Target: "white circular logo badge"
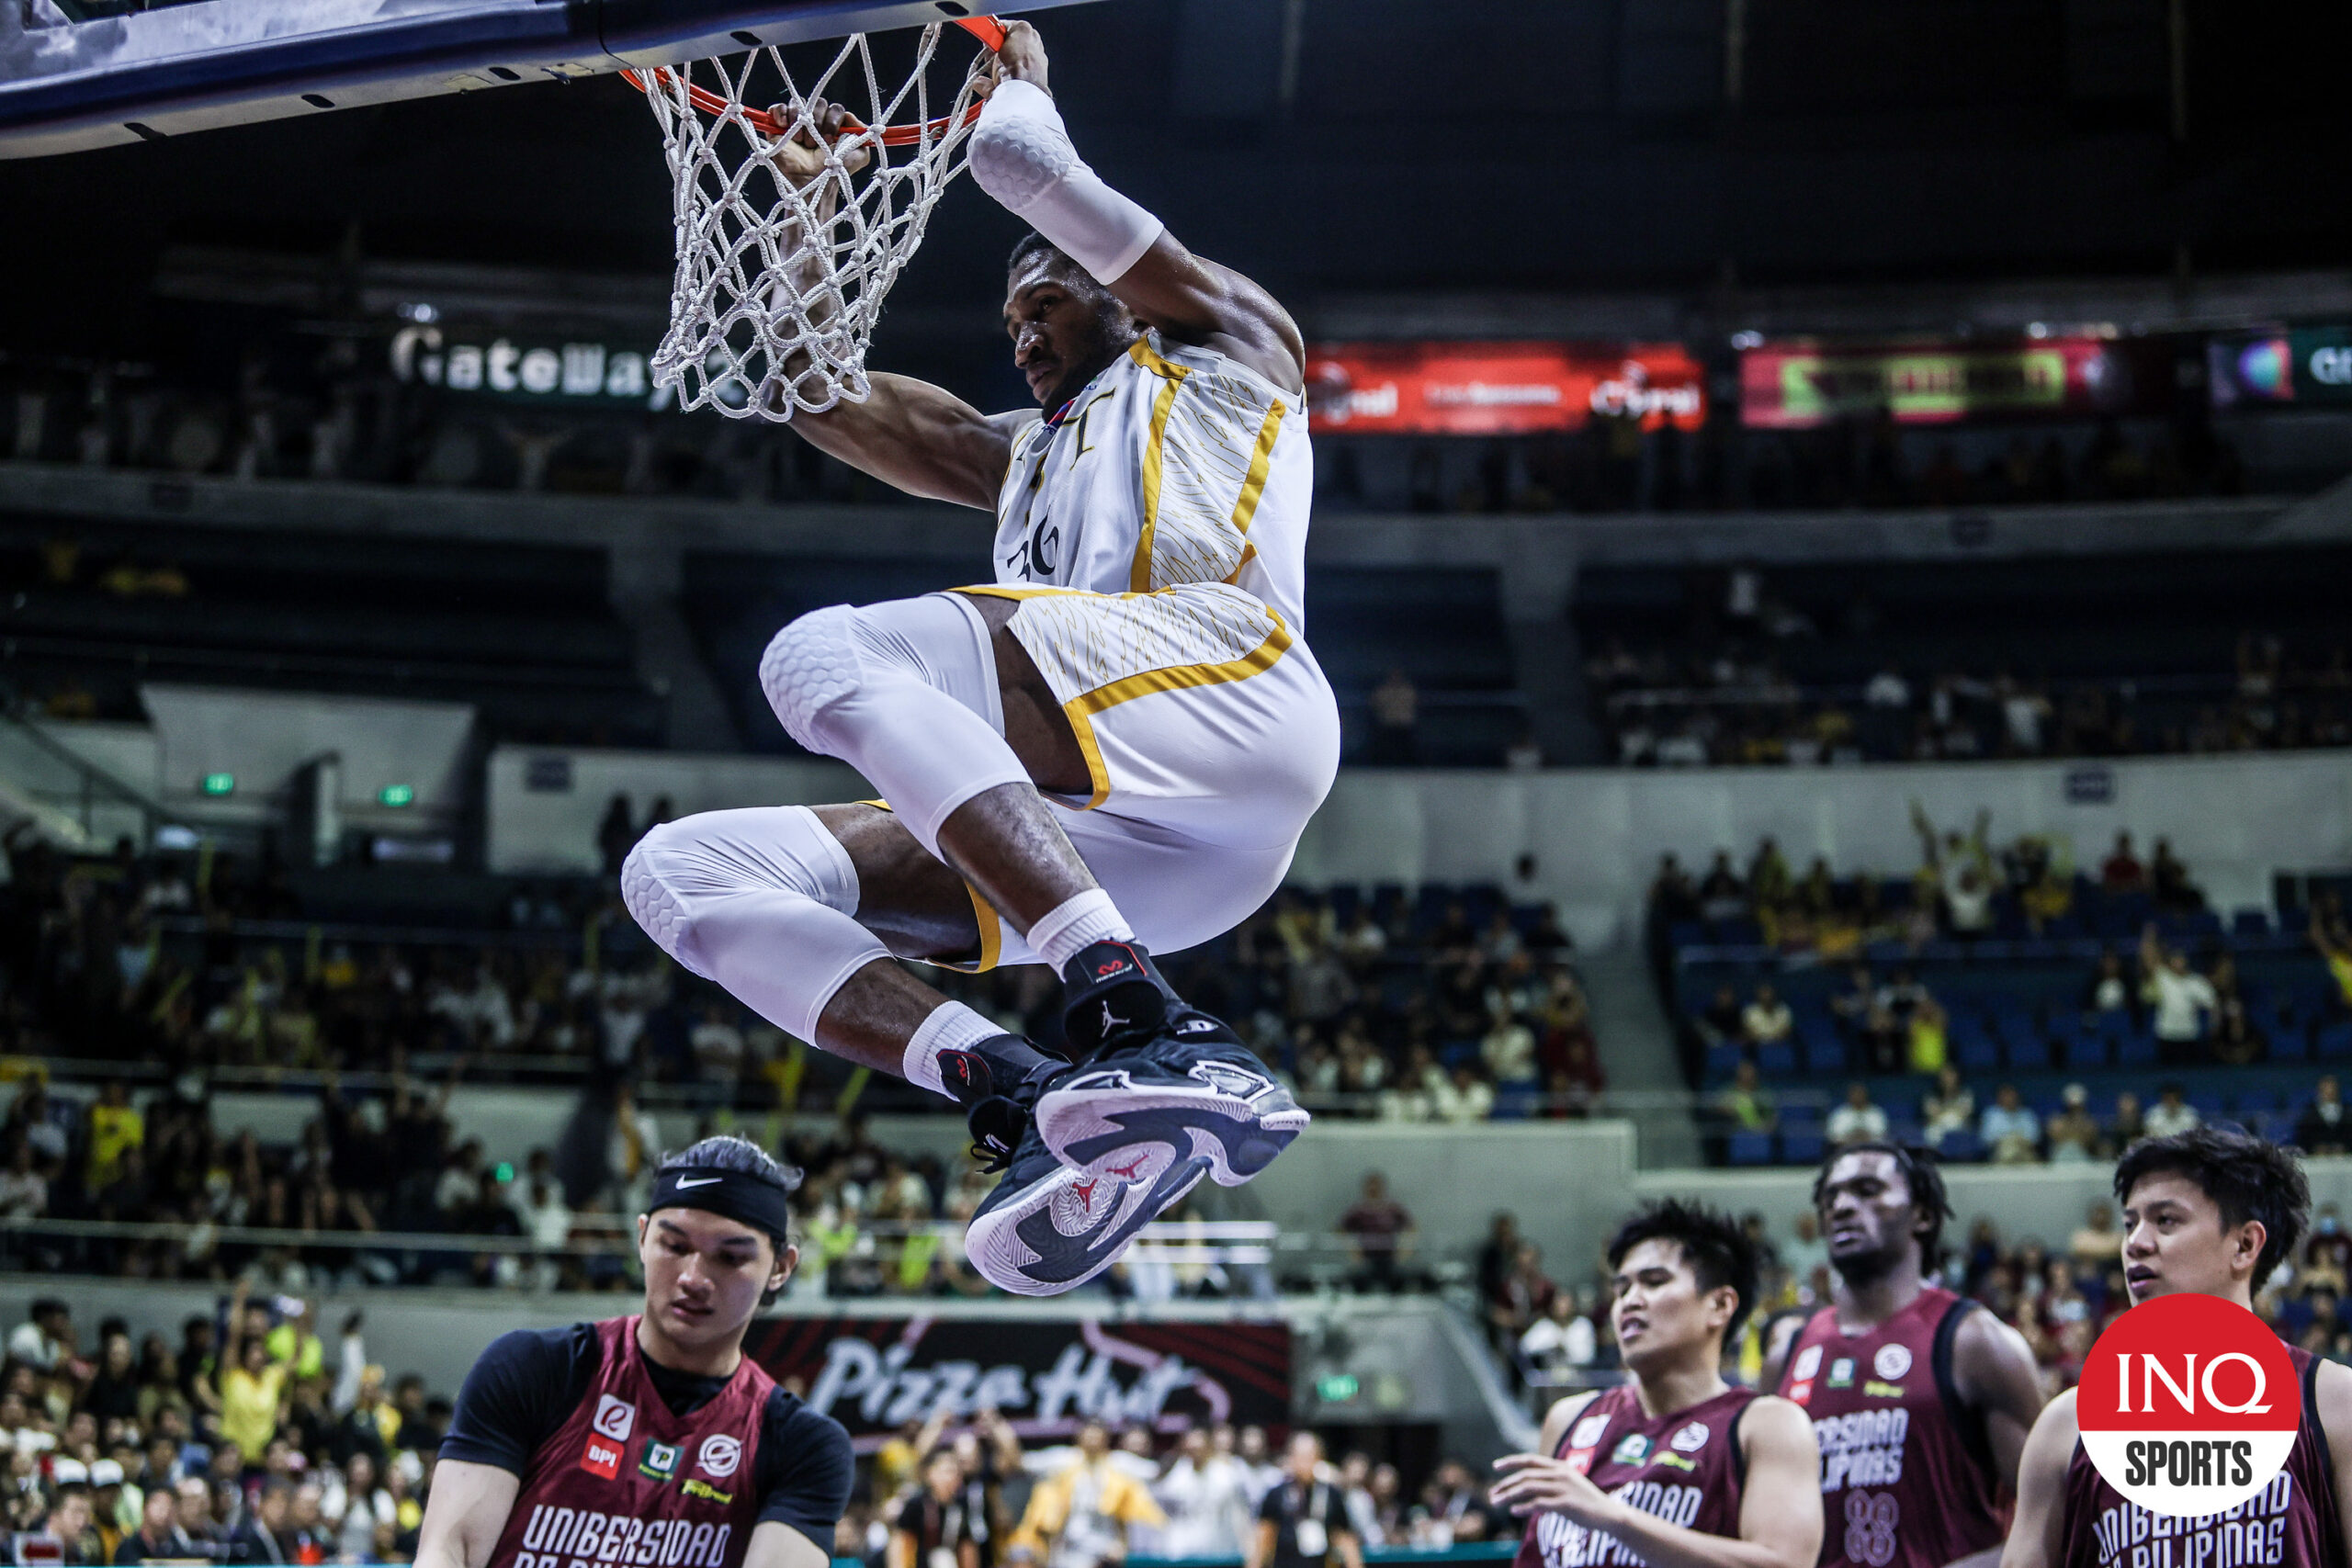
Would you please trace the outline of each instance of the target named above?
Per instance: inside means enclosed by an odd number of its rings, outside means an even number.
[[[2154,1514],[2188,1518],[2224,1513],[2266,1493],[2289,1459],[2302,1419],[2301,1382],[2287,1348],[2275,1332],[2247,1309],[2221,1297],[2177,1292],[2137,1303],[2101,1334],[2086,1359],[2075,1399],[2082,1446],[2103,1479],[2124,1497]]]
[[[1913,1357],[1909,1348],[1900,1344],[1889,1344],[1879,1348],[1873,1359],[1873,1369],[1880,1378],[1891,1381],[1899,1379],[1905,1375],[1913,1365]]]
[[[740,1464],[741,1447],[740,1439],[729,1435],[714,1435],[705,1439],[698,1451],[698,1467],[714,1479],[723,1479],[732,1474]]]
[[[1710,1428],[1706,1424],[1694,1421],[1684,1426],[1670,1438],[1669,1446],[1677,1451],[1687,1454],[1696,1452],[1704,1446],[1710,1436]]]

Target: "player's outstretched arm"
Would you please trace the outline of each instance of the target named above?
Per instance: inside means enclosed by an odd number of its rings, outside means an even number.
[[[1751,1403],[1738,1426],[1747,1462],[1738,1536],[1717,1536],[1670,1524],[1600,1490],[1585,1473],[1563,1461],[1530,1454],[1504,1456],[1496,1466],[1510,1472],[1490,1494],[1520,1518],[1554,1511],[1613,1537],[1652,1568],[1812,1568],[1818,1557],[1823,1530],[1818,1450],[1810,1421],[1800,1408],[1784,1400],[1769,1396]]]
[[[1023,413],[988,416],[941,388],[911,378],[878,373],[870,376],[871,394],[864,403],[840,402],[821,413],[796,412],[791,426],[820,450],[909,494],[994,512],[1017,427],[1035,416]]]
[[[1303,393],[1305,348],[1297,325],[1266,290],[1237,271],[1192,254],[1155,216],[1109,186],[1078,156],[1047,89],[1047,61],[1039,35],[1030,23],[1013,20],[981,90],[989,102],[972,138],[971,168],[982,187],[1096,277],[1142,321],[1181,343],[1216,349],[1295,393]]]
[[[444,1458],[435,1467],[414,1560],[415,1568],[485,1568],[507,1523],[519,1491],[520,1476],[499,1466]]]
[[[2001,1559],[2001,1568],[2061,1568],[2064,1553],[2064,1502],[2067,1472],[2078,1437],[2075,1391],[2069,1390],[2053,1398],[2037,1420],[2021,1454],[2018,1476],[2018,1506]]]
[[[870,378],[871,395],[863,402],[839,401],[824,412],[793,411],[791,426],[821,451],[908,493],[994,512],[999,485],[1010,462],[1012,438],[1026,415],[989,416],[938,387],[910,378],[876,373]],[[839,180],[828,176],[824,152],[807,131],[779,143],[772,156],[779,175],[800,190],[823,181],[811,205],[817,221],[830,220],[840,198]],[[830,141],[842,136],[846,113],[840,106],[817,100],[808,106],[818,135]],[[803,258],[793,283],[803,297],[820,292],[814,263]],[[842,158],[842,167],[852,175],[864,166],[871,152],[854,145]],[[782,368],[796,379],[808,368],[806,355],[795,355]],[[791,118],[797,109],[779,105],[780,118]]]

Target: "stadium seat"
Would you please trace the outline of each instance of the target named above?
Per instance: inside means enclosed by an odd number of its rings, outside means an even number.
[[[2275,1027],[2268,1031],[2268,1056],[2273,1061],[2304,1062],[2311,1058],[2311,1038],[2307,1030],[2298,1025]]]
[[[1793,1165],[1817,1165],[1823,1156],[1826,1145],[1824,1136],[1818,1132],[1783,1133],[1781,1141],[1781,1159],[1782,1163]]]
[[[2143,1027],[2126,1032],[2118,1039],[2114,1060],[2117,1066],[2124,1067],[2142,1067],[2156,1066],[2158,1059],[2157,1044],[2153,1032]]]
[[[2335,1058],[2352,1055],[2352,1021],[2343,1021],[2320,1026],[2312,1036],[2317,1055],[2325,1058]]]
[[[2231,928],[2232,935],[2238,938],[2267,938],[2270,933],[2271,927],[2267,913],[2260,908],[2240,908],[2233,914]]]
[[[1757,1050],[1758,1071],[1767,1077],[1784,1077],[1796,1076],[1797,1070],[1797,1055],[1794,1043],[1785,1040],[1760,1044]]]
[[[1984,1158],[1986,1151],[1981,1140],[1973,1131],[1962,1128],[1947,1134],[1938,1147],[1940,1156],[1946,1162],[1960,1163],[1981,1161]]]
[[[1730,1163],[1736,1166],[1754,1166],[1768,1165],[1773,1162],[1775,1139],[1771,1134],[1758,1132],[1739,1132],[1732,1134],[1728,1140],[1728,1156]]]

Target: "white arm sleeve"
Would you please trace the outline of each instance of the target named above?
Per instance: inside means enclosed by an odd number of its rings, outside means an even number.
[[[1078,155],[1050,96],[1033,84],[1011,79],[1000,85],[987,102],[970,141],[970,167],[984,190],[1106,285],[1124,276],[1156,241],[1165,225],[1136,202],[1110,188]]]

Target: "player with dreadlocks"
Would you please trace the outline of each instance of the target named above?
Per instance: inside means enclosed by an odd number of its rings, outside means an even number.
[[[1951,1213],[1935,1156],[1925,1148],[1868,1141],[1836,1151],[1817,1174],[1813,1195],[1834,1277],[1831,1300],[1769,1350],[1763,1386],[1775,1388],[1812,1416],[1822,1454],[1823,1568],[1990,1568],[1999,1558],[2020,1454],[2042,1403],[2034,1360],[2021,1336],[1973,1303],[1929,1282],[1939,1258],[1942,1225]]]

